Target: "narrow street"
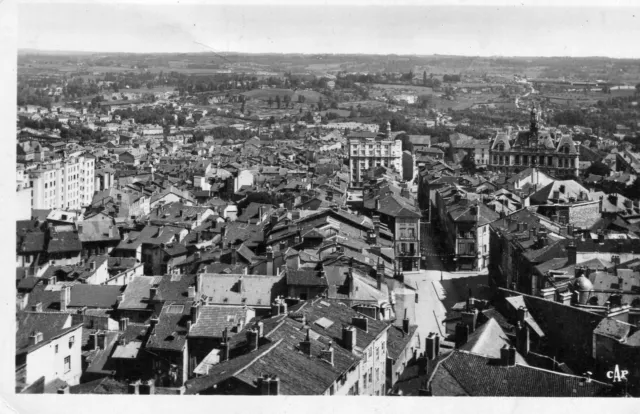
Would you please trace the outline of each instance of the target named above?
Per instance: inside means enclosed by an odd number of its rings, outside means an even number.
[[[405,274],[405,283],[417,289],[419,299],[416,305],[416,322],[419,326],[418,331],[423,340],[431,332],[436,332],[446,338],[445,328],[443,323],[448,311],[455,303],[466,300],[470,288],[473,296],[478,296],[487,282],[487,275],[482,275],[475,272],[462,273],[446,271],[440,256],[439,242],[431,236],[429,229],[425,226],[422,232],[422,250],[426,260],[426,269],[413,273]]]

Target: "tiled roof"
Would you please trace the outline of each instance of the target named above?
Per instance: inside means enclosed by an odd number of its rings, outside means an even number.
[[[303,270],[287,270],[287,285],[306,286],[327,286],[327,282],[326,277],[321,277],[316,271],[312,270]]]
[[[147,309],[149,305],[148,300],[149,300],[150,288],[159,283],[162,279],[162,277],[147,276],[136,276],[128,283],[124,292],[123,291],[124,298],[122,302],[118,305],[118,309],[123,310]]]
[[[395,360],[404,352],[407,345],[417,333],[418,325],[410,325],[408,334],[403,332],[402,327],[395,326],[391,326],[387,332],[387,349],[388,357]]]
[[[77,232],[73,231],[65,231],[63,232],[51,232],[50,239],[48,245],[47,251],[50,253],[71,252],[81,252],[82,248]]]
[[[500,349],[506,345],[511,345],[510,341],[506,334],[494,319],[490,318],[487,322],[479,327],[469,336],[467,342],[459,348],[475,354],[493,358],[500,358]],[[522,356],[516,351],[516,363],[523,365],[528,365]]]
[[[594,380],[588,381],[584,378],[517,364],[509,367],[501,364],[499,360],[461,350],[455,350],[438,365],[429,381],[429,385],[433,396],[442,396],[459,395],[461,390],[467,395],[471,396],[518,397],[577,397],[600,396],[605,395],[610,389],[609,385]]]
[[[156,349],[180,351],[184,348],[186,342],[187,332],[187,323],[190,319],[190,314],[191,302],[185,302],[182,308],[182,312],[174,313],[170,305],[165,305],[160,314],[157,323],[153,329],[151,334],[147,342],[146,347],[152,349]]]
[[[100,220],[94,221],[84,221],[81,226],[81,230],[79,233],[79,238],[81,242],[110,241],[120,240],[120,234],[117,227],[111,223]]]
[[[254,275],[230,274],[211,274],[205,273],[198,276],[198,293],[201,295],[206,295],[208,303],[215,304],[235,305],[258,306],[265,307],[270,306],[273,300],[280,295],[286,294],[286,280],[284,274],[280,276]]]
[[[240,306],[226,306],[204,305],[199,308],[198,318],[197,323],[193,324],[188,337],[198,337],[221,338],[225,328],[229,328],[229,332],[231,332],[231,328],[236,327],[241,323],[245,325],[247,321],[247,316],[248,312],[246,307]],[[252,311],[249,315],[250,317],[253,313]]]
[[[16,354],[20,354],[26,352],[30,352],[38,348],[54,338],[76,329],[80,326],[72,325],[71,316],[65,313],[41,312],[19,312],[16,317]],[[42,341],[35,345],[29,345],[29,337],[33,332],[38,332],[42,333]]]
[[[70,394],[128,394],[128,385],[109,377],[105,377],[96,380],[72,386],[70,389]]]

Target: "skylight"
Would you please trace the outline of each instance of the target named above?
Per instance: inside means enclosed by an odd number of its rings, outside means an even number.
[[[315,324],[323,328],[323,329],[327,329],[334,324],[334,322],[324,317],[321,317],[321,318],[315,321]]]

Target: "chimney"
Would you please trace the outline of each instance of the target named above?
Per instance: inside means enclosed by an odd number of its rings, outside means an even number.
[[[276,316],[280,315],[281,306],[280,305],[280,298],[276,298],[272,304],[271,305],[271,316]]]
[[[380,202],[379,198],[376,198],[375,203],[375,210],[378,211],[379,211],[380,207]]]
[[[228,329],[229,328],[225,327],[222,340],[220,344],[220,348],[221,352],[220,357],[220,362],[229,360],[229,354],[230,348],[228,334]]]
[[[39,302],[32,306],[32,311],[35,312],[42,312],[42,302]]]
[[[195,298],[196,291],[196,287],[194,286],[189,286],[188,289],[188,298],[192,299]]]
[[[199,305],[196,301],[195,303],[193,303],[190,309],[190,313],[191,319],[192,324],[196,324],[198,320],[200,310]]]
[[[437,358],[439,354],[440,342],[440,337],[438,333],[430,332],[426,339],[426,355],[425,355],[428,360],[433,360]]]
[[[251,352],[257,350],[259,345],[259,333],[258,329],[254,328],[247,330],[246,334],[248,346],[248,351]]]
[[[256,325],[255,329],[257,329],[258,334],[259,338],[262,338],[264,335],[264,323],[262,322],[258,322]]]
[[[573,264],[574,266],[576,263],[577,257],[577,248],[574,240],[569,240],[568,244],[566,248],[567,254],[568,263],[569,265]]]
[[[104,350],[105,348],[105,339],[106,337],[105,332],[98,332],[97,335],[98,348]]]
[[[378,290],[382,290],[382,285],[384,281],[384,264],[379,258],[376,268],[376,274],[377,286]]]
[[[286,241],[281,241],[279,244],[279,251],[280,251],[284,252],[287,248],[287,244]]]
[[[516,349],[512,346],[504,345],[504,347],[500,349],[500,359],[503,366],[515,366],[516,360],[515,356],[516,354]]]
[[[236,247],[231,247],[231,265],[236,265],[237,263],[238,256]]]
[[[268,276],[273,276],[274,274],[274,256],[272,248],[270,246],[267,248],[266,255],[267,260],[266,265],[266,272]]]
[[[403,320],[402,321],[402,330],[405,335],[408,334],[409,334],[410,328],[410,321],[408,317],[407,316],[407,311],[405,308],[405,316]]]
[[[455,348],[459,348],[467,342],[469,334],[469,325],[462,322],[456,323],[455,332]]]
[[[128,394],[139,394],[140,381],[138,379],[138,381],[131,383],[128,384]]]
[[[279,377],[275,376],[270,376],[266,374],[257,379],[258,388],[260,391],[260,395],[266,396],[269,395],[279,395]]]
[[[155,393],[155,384],[154,380],[150,379],[148,381],[139,383],[138,390],[140,395],[154,395]]]
[[[119,322],[119,329],[120,331],[124,331],[127,329],[129,321],[129,318],[123,317],[125,318],[121,318]]]
[[[320,359],[322,359],[329,363],[329,364],[333,366],[334,354],[334,350],[331,342],[329,342],[328,346],[329,347],[325,350],[320,351]]]
[[[57,390],[57,394],[68,394],[70,393],[70,389],[69,385],[64,385],[66,386],[59,387]]]
[[[70,301],[70,287],[64,285],[60,291],[60,310],[61,312],[65,312],[67,311],[67,307]]]
[[[352,325],[364,331],[364,332],[368,332],[368,318],[365,316],[354,316],[356,317],[352,317]]]
[[[342,326],[342,337],[343,347],[349,351],[354,351],[356,346],[356,342],[357,332],[354,326]]]
[[[155,297],[157,293],[157,286],[155,285],[151,287],[149,291],[149,300],[153,300]]]
[[[307,328],[306,335],[304,340],[300,342],[299,347],[302,353],[308,356],[311,356],[311,347],[310,334],[310,330],[311,329]]]
[[[529,329],[525,322],[518,320],[516,328],[516,344],[518,352],[523,356],[527,356],[529,352],[530,346],[529,333]]]
[[[97,332],[95,332],[90,334],[91,346],[93,350],[95,350],[99,349],[98,344],[98,336]]]
[[[558,294],[558,302],[568,306],[571,305],[571,301],[572,295],[571,291],[566,291]]]
[[[479,313],[478,309],[474,308],[475,309],[464,310],[466,311],[461,312],[461,317],[462,323],[466,324],[469,328],[469,333],[470,333],[474,332],[476,328],[478,315]]]

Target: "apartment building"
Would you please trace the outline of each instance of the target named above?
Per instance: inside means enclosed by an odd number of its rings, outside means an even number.
[[[381,166],[394,169],[401,174],[403,170],[402,163],[402,142],[399,140],[395,140],[390,137],[390,125],[388,124],[387,129],[387,133],[383,135],[366,132],[360,132],[351,134],[348,138],[350,181],[352,187],[362,187],[364,181],[366,176],[366,171],[372,168]]]
[[[29,171],[29,179],[32,190],[31,203],[31,209],[52,209],[56,208],[78,210],[82,207],[90,204],[93,196],[95,183],[95,159],[91,157],[80,156],[61,160],[57,160],[39,165],[37,168]]]

